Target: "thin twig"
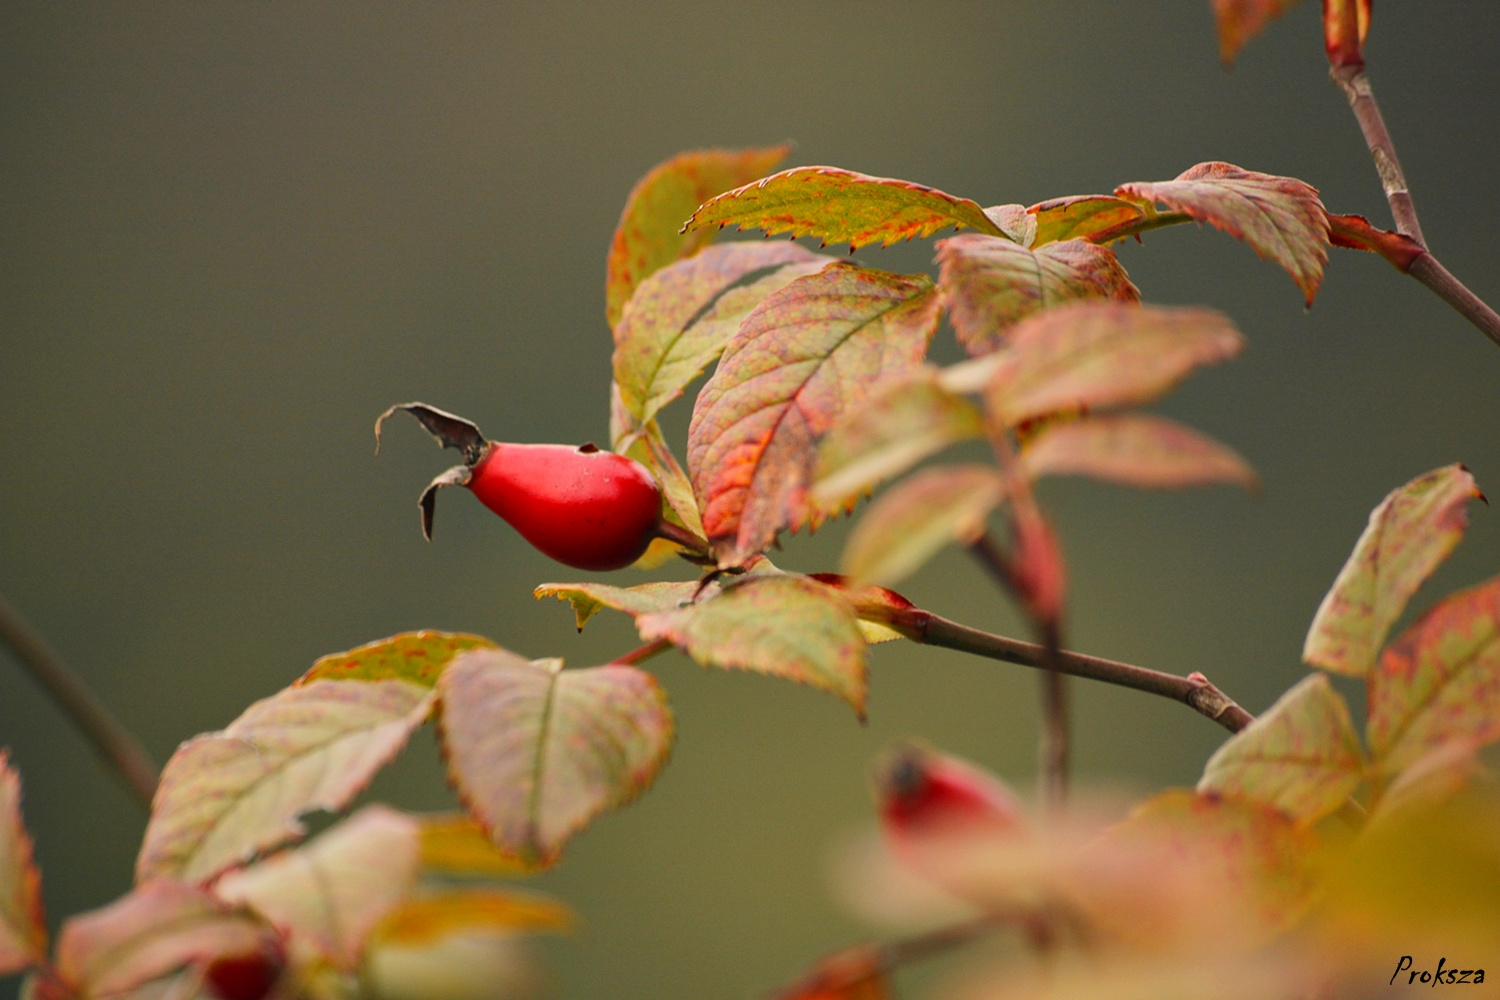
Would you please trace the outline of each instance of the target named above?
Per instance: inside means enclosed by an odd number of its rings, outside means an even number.
[[[0,597],[0,637],[35,680],[41,684],[138,799],[149,811],[158,781],[157,768],[137,740],[70,669],[37,631],[30,626],[10,604]]]
[[[658,639],[615,658],[610,665],[637,665],[673,648],[673,641],[666,639]]]
[[[1454,276],[1429,252],[1425,252],[1413,261],[1407,273],[1434,292],[1463,316],[1500,347],[1500,315]]]

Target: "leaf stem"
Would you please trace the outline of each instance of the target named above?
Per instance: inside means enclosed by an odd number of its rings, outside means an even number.
[[[31,676],[43,687],[149,812],[158,781],[158,770],[138,741],[110,712],[46,641],[4,598],[0,595],[0,637]]]
[[[609,665],[625,665],[632,666],[637,665],[673,648],[673,643],[668,639],[659,639],[644,645],[613,659]]]

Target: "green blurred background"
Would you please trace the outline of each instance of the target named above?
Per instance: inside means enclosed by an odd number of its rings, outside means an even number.
[[[7,0],[0,14],[0,585],[159,758],[293,679],[319,655],[419,626],[481,632],[520,652],[595,664],[634,644],[627,624],[604,616],[578,637],[566,607],[530,598],[534,583],[582,576],[547,562],[465,495],[447,497],[432,545],[418,532],[416,493],[450,459],[404,422],[373,458],[371,421],[388,404],[417,398],[472,417],[493,437],[523,441],[605,440],[609,352],[602,293],[604,251],[628,190],[652,164],[684,148],[798,141],[793,160],[907,178],[991,204],[1102,190],[1216,159],[1311,181],[1331,208],[1390,224],[1374,170],[1343,98],[1326,79],[1314,3],[1304,4],[1222,71],[1206,0],[773,4],[55,3]],[[1046,486],[1072,571],[1071,645],[1178,673],[1201,669],[1255,712],[1296,679],[1305,627],[1375,502],[1412,475],[1457,460],[1500,492],[1500,352],[1426,291],[1372,256],[1338,251],[1311,312],[1285,274],[1221,234],[1183,227],[1120,251],[1148,301],[1216,305],[1236,319],[1252,345],[1243,360],[1200,374],[1158,408],[1238,447],[1264,476],[1264,491],[1147,494],[1081,481]],[[829,855],[869,818],[868,761],[895,737],[918,734],[1030,786],[1036,729],[1035,678],[1020,669],[893,643],[873,652],[869,725],[829,696],[757,676],[710,674],[675,655],[653,662],[681,721],[674,759],[648,796],[579,837],[561,867],[536,882],[579,908],[584,928],[547,952],[556,985],[567,997],[747,997],[784,981],[815,955],[863,933],[829,889]],[[1374,79],[1433,247],[1452,272],[1499,300],[1500,4],[1381,3],[1369,47]],[[0,655],[0,739],[21,769],[53,921],[125,891],[144,817],[14,662]],[[1192,781],[1223,733],[1178,704],[1077,684],[1079,776],[1141,789]],[[945,554],[903,589],[920,604],[978,626],[1017,630],[1017,621],[961,553]],[[372,792],[407,808],[452,804],[427,732]],[[1417,605],[1500,568],[1498,515],[1476,506],[1469,538]],[[834,567],[845,526],[789,541],[779,563],[810,572]],[[858,252],[858,261],[896,271],[929,268],[930,244]],[[668,424],[681,444],[685,406]]]

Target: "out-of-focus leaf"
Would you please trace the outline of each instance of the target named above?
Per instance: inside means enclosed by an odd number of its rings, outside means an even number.
[[[1363,677],[1370,671],[1387,633],[1417,589],[1457,545],[1467,524],[1467,501],[1480,495],[1471,474],[1457,463],[1428,472],[1391,492],[1372,512],[1366,528],[1315,615],[1304,646],[1303,661],[1326,670]]]
[[[24,826],[20,810],[21,788],[19,776],[10,764],[7,751],[0,750],[0,977],[46,961],[47,933],[41,896],[40,874],[34,862],[33,843]]]
[[[101,909],[77,916],[65,922],[59,934],[55,967],[59,977],[76,998],[101,998],[117,996],[189,967],[200,969],[219,956],[255,954],[275,939],[270,927],[249,911],[224,902],[204,889],[170,880],[155,880],[139,886],[132,893]]]
[[[1024,317],[1069,301],[1096,299],[1136,302],[1141,296],[1112,251],[1080,238],[1050,243],[1034,251],[1006,239],[967,233],[938,242],[939,283],[958,341],[973,357],[988,354],[1007,343],[1009,330]]]
[[[1100,195],[1082,195],[1052,199],[1030,207],[1027,211],[1035,217],[1037,228],[1033,248],[1075,238],[1094,239],[1144,217],[1145,212],[1139,205],[1114,196]]]
[[[1500,577],[1450,596],[1425,614],[1390,645],[1369,677],[1369,714],[1367,737],[1373,761],[1381,776],[1392,777],[1428,753],[1448,743],[1482,743],[1500,739],[1500,581]]]
[[[372,945],[422,946],[455,935],[505,933],[566,932],[572,929],[576,918],[568,907],[547,897],[505,889],[466,889],[428,892],[407,900],[387,914],[371,934]]]
[[[468,935],[458,934],[445,937],[428,946],[405,946],[393,943],[370,949],[361,968],[360,983],[364,988],[358,996],[374,996],[384,1000],[540,1000],[557,994],[548,976],[542,971],[530,936],[514,934],[485,933]],[[311,1000],[356,1000],[352,995],[316,997]]]
[[[1066,573],[1061,548],[1054,529],[1029,494],[1020,491],[1028,488],[1023,485],[1016,490],[1011,521],[1011,550],[1009,554],[1009,584],[1033,620],[1055,629],[1061,623],[1066,595]]]
[[[726,586],[719,595],[684,608],[638,616],[637,626],[644,640],[667,638],[702,665],[726,669],[740,669],[785,678],[833,693],[851,705],[863,718],[866,693],[865,644],[852,606],[837,590],[804,576],[769,573]]]
[[[983,416],[974,404],[941,386],[937,372],[923,368],[909,376],[892,380],[886,388],[847,413],[820,441],[812,501],[820,510],[836,510],[851,505],[860,495],[958,441],[984,436]]]
[[[983,532],[985,519],[1006,498],[1005,482],[995,468],[979,465],[939,466],[919,472],[891,489],[869,508],[851,533],[841,561],[842,571],[855,580],[890,586],[912,573],[946,545],[955,542],[968,542]]]
[[[879,241],[884,246],[903,240],[926,237],[946,227],[966,227],[995,236],[1005,235],[975,202],[910,182],[870,176],[824,165],[792,168],[717,196],[699,207],[685,227],[688,233],[730,225],[764,230],[769,236],[783,233],[820,238],[825,244],[847,242],[852,249]]]
[[[774,1000],[888,1000],[894,995],[891,987],[887,956],[876,946],[862,945],[847,949],[825,957],[797,982],[775,994]]]
[[[712,196],[771,172],[790,153],[790,146],[781,146],[737,150],[713,149],[684,152],[654,167],[632,189],[614,234],[607,260],[606,301],[608,323],[613,329],[637,286],[654,272],[677,259],[695,254],[714,238],[714,231],[681,235],[681,226],[697,207]]]
[[[1249,726],[1229,739],[1208,761],[1197,791],[1249,798],[1273,806],[1300,823],[1313,823],[1338,809],[1359,784],[1363,775],[1363,754],[1345,701],[1331,686],[1325,674],[1314,674],[1302,680]]]
[[[1445,742],[1407,766],[1383,791],[1371,812],[1371,822],[1384,822],[1406,810],[1428,809],[1447,801],[1484,780],[1493,777],[1481,762],[1479,754],[1484,740],[1454,740]]]
[[[1008,425],[1075,407],[1089,410],[1147,402],[1166,392],[1196,367],[1235,357],[1243,348],[1244,340],[1227,317],[1217,311],[1194,308],[1169,308],[1095,302],[1067,305],[1030,317],[1012,330],[1011,345],[991,362],[986,400],[995,417]]]
[[[475,820],[463,813],[419,816],[421,864],[423,871],[454,876],[505,878],[527,874],[531,871],[517,857],[500,852]]]
[[[818,271],[834,259],[811,252],[794,243],[739,242],[710,247],[695,256],[670,264],[643,281],[627,305],[615,331],[614,376],[624,403],[638,422],[649,421],[717,358],[746,315],[768,295],[798,277]],[[771,272],[753,283],[732,287],[757,271]]]
[[[1232,65],[1239,50],[1253,37],[1258,34],[1272,21],[1278,18],[1298,0],[1212,0],[1219,43],[1220,58],[1226,66]]]
[[[870,397],[883,381],[918,367],[939,319],[939,295],[927,276],[903,276],[834,263],[817,274],[801,278],[768,297],[747,318],[698,397],[689,432],[688,469],[703,516],[704,528],[722,567],[738,566],[766,548],[783,526],[816,525],[820,516],[805,503],[818,440],[844,411]]]
[[[319,659],[295,684],[301,687],[320,680],[358,681],[399,680],[434,688],[443,667],[458,653],[475,648],[496,648],[493,642],[478,635],[423,630],[396,635],[341,653],[330,654]]]
[[[180,746],[164,770],[135,870],[139,882],[165,875],[200,882],[260,852],[306,834],[298,818],[311,810],[342,811],[407,741],[411,733],[426,720],[434,701],[434,691],[405,681],[387,680],[354,684],[327,680],[290,688],[252,705],[224,731],[200,735]]]
[[[441,729],[450,777],[469,810],[487,830],[497,847],[532,868],[554,864],[567,840],[603,811],[625,805],[651,784],[670,751],[674,722],[664,693],[650,675],[633,667],[617,665],[564,671],[560,660],[529,661],[503,651],[475,651],[456,659],[439,683],[442,698]]]
[[[369,932],[415,889],[421,861],[420,834],[417,820],[381,805],[369,806],[300,847],[276,855],[247,868],[229,872],[215,884],[219,897],[251,906],[292,938],[307,943],[342,970],[354,970]]]
[[[1020,457],[1020,466],[1031,480],[1047,475],[1085,475],[1141,487],[1174,488],[1227,482],[1254,489],[1259,479],[1246,461],[1230,449],[1178,423],[1154,416],[1126,413],[1063,422],[1048,427],[1025,444]]]
[[[641,463],[655,476],[662,487],[663,497],[663,517],[701,537],[702,523],[691,485],[654,419],[641,423],[626,408],[618,384],[611,383],[611,449]]]
[[[1172,181],[1126,183],[1115,190],[1117,195],[1165,204],[1247,242],[1258,254],[1286,268],[1311,305],[1321,281],[1327,260],[1329,224],[1317,190],[1299,179],[1252,172],[1224,162],[1205,162],[1190,168]]]
[[[574,609],[578,630],[599,610],[606,607],[636,616],[646,613],[668,611],[693,600],[701,586],[695,581],[678,582],[654,582],[627,588],[595,583],[559,584],[549,583],[538,586],[533,592],[537,600],[549,596],[569,601]]]

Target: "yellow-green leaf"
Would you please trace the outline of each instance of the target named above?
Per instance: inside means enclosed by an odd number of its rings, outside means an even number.
[[[998,470],[982,465],[939,466],[921,471],[894,487],[870,507],[851,534],[842,557],[841,570],[854,580],[889,586],[910,575],[946,545],[956,542],[968,542],[983,532],[985,519],[1005,498],[1007,490]]]
[[[398,635],[340,653],[330,654],[319,659],[296,683],[301,686],[320,680],[360,681],[401,680],[433,688],[443,668],[457,653],[476,648],[496,648],[493,642],[478,635],[423,630]]]
[[[519,858],[499,851],[476,821],[465,813],[419,816],[421,861],[423,872],[452,876],[505,878],[531,873]]]
[[[1467,501],[1480,495],[1469,471],[1457,463],[1424,474],[1391,492],[1372,512],[1366,528],[1315,615],[1304,646],[1303,658],[1308,664],[1335,672],[1363,677],[1371,670],[1387,633],[1418,588],[1456,546],[1467,525]]]
[[[636,616],[647,613],[672,610],[693,600],[701,585],[695,581],[677,582],[654,582],[626,588],[606,584],[590,583],[563,584],[559,583],[542,584],[533,591],[537,600],[549,596],[569,601],[574,610],[579,631],[598,610],[606,607]]]
[[[428,892],[407,900],[387,914],[371,935],[372,944],[379,946],[395,945],[408,947],[429,945],[454,935],[552,932],[557,933],[570,931],[575,923],[574,913],[567,906],[544,896],[505,889],[460,889]]]
[[[1209,759],[1197,791],[1244,797],[1276,808],[1300,823],[1312,823],[1337,810],[1360,783],[1363,775],[1363,754],[1345,701],[1331,686],[1326,675],[1314,673],[1287,692],[1273,707],[1228,741]]]
[[[849,703],[862,718],[866,694],[865,643],[852,605],[835,589],[805,576],[772,574],[756,576],[725,586],[721,594],[686,607],[638,616],[637,625],[643,640],[668,639],[702,665],[726,669],[740,669],[785,678],[831,692]]]
[[[464,802],[502,852],[515,855],[527,866],[545,867],[555,862],[567,840],[603,811],[625,805],[651,784],[670,751],[674,722],[664,693],[649,674],[623,664],[563,671],[560,660],[530,662],[501,650],[467,652],[448,668],[438,686],[442,696],[441,729],[450,777]]]
[[[1109,233],[1144,217],[1145,212],[1139,205],[1114,196],[1098,195],[1082,195],[1052,199],[1032,206],[1027,210],[1036,219],[1036,233],[1033,248],[1075,238],[1082,238],[1097,242],[1107,242]]]
[[[1246,461],[1231,449],[1171,420],[1143,414],[1125,413],[1059,422],[1046,428],[1025,443],[1020,456],[1020,466],[1032,480],[1048,475],[1083,475],[1147,488],[1174,488],[1226,482],[1254,489],[1259,479]]]
[[[1226,66],[1231,65],[1239,51],[1249,39],[1260,33],[1270,22],[1278,18],[1298,0],[1212,0],[1219,45],[1220,58]]]
[[[899,241],[926,237],[946,227],[966,227],[995,236],[1005,235],[975,202],[907,181],[875,177],[829,166],[806,166],[786,170],[710,199],[692,214],[685,231],[694,232],[731,225],[764,230],[769,236],[783,233],[820,238],[825,244],[848,242],[852,248],[878,242],[886,246]]]
[[[624,307],[638,285],[656,271],[675,260],[696,253],[712,241],[715,231],[681,235],[682,224],[699,205],[714,195],[760,177],[774,169],[790,153],[790,145],[737,150],[712,149],[683,152],[654,167],[632,189],[613,236],[607,260],[606,299],[607,320],[612,329],[618,323]]]
[[[24,826],[20,810],[21,788],[19,776],[11,766],[7,752],[0,749],[0,977],[46,962],[47,932],[41,897],[40,873],[35,865],[33,843]]]
[[[702,521],[690,483],[654,419],[641,423],[627,409],[617,383],[611,383],[611,449],[641,463],[655,475],[663,490],[663,517],[697,535],[702,535]]]

